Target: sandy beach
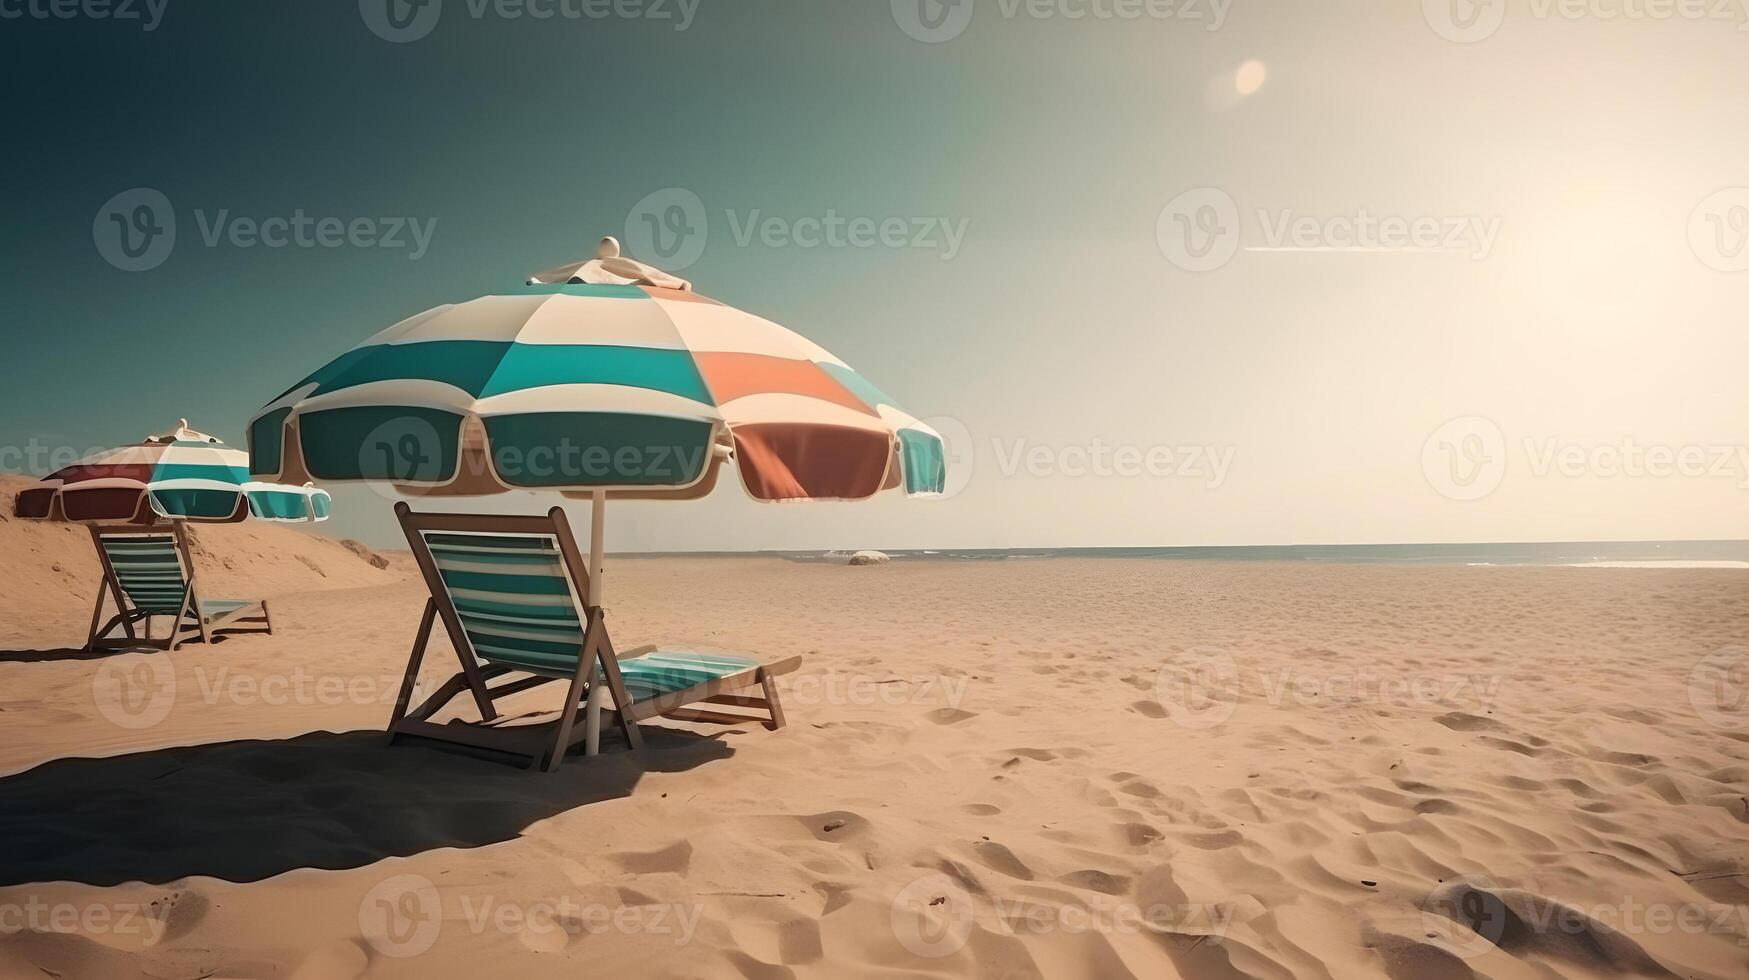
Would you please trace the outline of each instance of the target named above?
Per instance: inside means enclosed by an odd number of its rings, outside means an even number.
[[[386,747],[381,732],[423,600],[404,555],[377,556],[305,532],[254,525],[200,529],[201,569],[219,593],[273,598],[278,630],[164,653],[87,656],[79,651],[97,567],[81,529],[7,522],[0,604],[0,832],[8,842],[0,866],[0,974],[9,977],[460,977],[493,975],[1155,977],[1739,977],[1749,970],[1748,727],[1729,669],[1749,628],[1743,571],[1074,560],[910,562],[856,568],[762,558],[620,559],[609,566],[609,614],[621,647],[652,641],[806,658],[782,688],[790,725],[779,731],[651,723],[636,754],[610,734],[599,758],[574,757],[550,776],[423,743]],[[551,688],[518,696],[531,716],[555,704]],[[425,668],[431,684],[453,668],[446,644]]]

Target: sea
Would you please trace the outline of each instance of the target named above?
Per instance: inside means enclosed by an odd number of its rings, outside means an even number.
[[[1186,561],[1246,561],[1495,566],[1539,566],[1749,568],[1749,540],[1702,540],[1690,541],[1537,542],[1153,547],[1111,547],[891,550],[882,553],[899,561],[992,561],[1072,559],[1129,559]],[[790,561],[840,563],[849,559],[852,550],[766,552]]]

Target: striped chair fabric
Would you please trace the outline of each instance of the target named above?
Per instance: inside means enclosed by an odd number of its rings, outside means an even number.
[[[568,674],[574,672],[584,639],[579,605],[570,587],[557,541],[549,536],[486,534],[427,533],[424,538],[475,654],[484,660],[535,672]]]
[[[138,609],[156,615],[173,615],[181,610],[188,586],[175,537],[168,534],[145,535],[105,535],[100,538],[103,549],[123,591]]]
[[[571,587],[556,540],[546,535],[468,534],[427,532],[423,536],[474,652],[482,660],[537,673],[568,675],[574,672],[584,640],[581,607]],[[758,666],[758,661],[731,655],[660,651],[618,662],[629,695],[634,703]]]
[[[705,653],[683,650],[657,650],[642,656],[619,661],[622,678],[629,696],[635,703],[757,667],[760,662],[752,658],[731,654]]]

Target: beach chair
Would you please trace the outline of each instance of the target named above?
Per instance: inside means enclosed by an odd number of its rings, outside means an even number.
[[[103,572],[88,636],[86,652],[154,645],[174,652],[184,640],[196,637],[210,643],[216,633],[243,630],[273,632],[267,602],[202,598],[183,525],[173,523],[166,527],[148,528],[135,525],[89,527]],[[171,617],[170,631],[163,641],[153,641],[153,620],[158,617]],[[105,624],[103,616],[107,599],[113,602],[117,612]],[[137,633],[135,623],[144,623],[144,638]]]
[[[772,678],[798,668],[800,657],[767,664],[745,656],[640,649],[622,657],[613,650],[602,608],[588,606],[589,574],[562,509],[555,507],[542,517],[416,513],[400,502],[394,508],[430,592],[387,731],[392,744],[400,736],[418,736],[528,757],[528,767],[556,771],[565,754],[582,741],[589,756],[598,753],[601,712],[611,700],[619,728],[632,749],[642,747],[637,722],[657,716],[692,722],[783,727],[784,718]],[[554,680],[567,688],[556,721],[538,725],[502,723],[494,702]],[[461,669],[416,707],[409,706],[435,620],[442,619]],[[481,717],[479,724],[435,723],[429,719],[462,694],[470,694]],[[699,702],[754,711],[753,715],[687,708]]]

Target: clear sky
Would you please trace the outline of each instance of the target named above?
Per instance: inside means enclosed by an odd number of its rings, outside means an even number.
[[[619,235],[637,259],[679,262],[701,292],[789,325],[831,349],[949,436],[956,459],[947,501],[773,507],[750,504],[731,483],[706,502],[622,506],[614,515],[610,548],[682,549],[1230,544],[1749,537],[1749,124],[1749,37],[1740,6],[1623,3],[1340,3],[1132,0],[618,0],[273,3],[136,0],[137,21],[54,16],[41,0],[0,0],[0,75],[5,81],[2,469],[27,469],[61,451],[130,442],[181,417],[238,445],[251,413],[322,362],[402,316],[501,289]],[[161,200],[175,217],[175,243],[164,255],[119,252],[115,215]],[[337,494],[336,531],[386,544],[395,536],[386,501],[357,490]],[[252,234],[303,218],[345,228],[341,244],[261,244]],[[898,228],[886,242],[850,242],[853,217]]]

